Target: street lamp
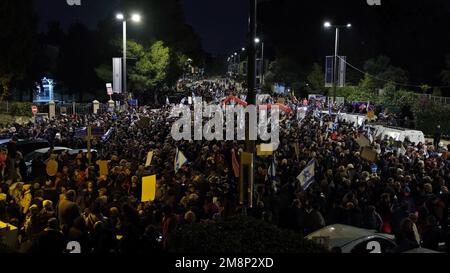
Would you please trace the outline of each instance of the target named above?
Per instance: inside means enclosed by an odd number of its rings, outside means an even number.
[[[352,27],[352,26],[351,22],[345,25],[333,25],[329,22],[327,20],[324,24],[324,28],[329,28],[334,27],[335,29],[336,34],[335,41],[335,52],[334,56],[333,73],[333,96],[334,102],[336,101],[337,85],[337,79],[338,81],[337,72],[338,74],[337,67],[338,52],[339,44],[339,39],[340,29],[344,29],[346,28],[348,29]]]
[[[127,20],[124,14],[123,13],[119,13],[116,15],[116,19],[123,22],[123,62],[122,60],[123,66],[123,93],[127,96],[128,96],[127,89]],[[141,17],[139,14],[135,13],[131,15],[130,20],[135,23],[139,23],[141,21]]]
[[[138,14],[133,14],[131,18],[131,19],[133,22],[137,22],[137,23],[141,21],[141,16]]]

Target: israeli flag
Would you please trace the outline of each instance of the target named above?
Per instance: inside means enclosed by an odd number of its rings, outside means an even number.
[[[336,116],[335,121],[336,125],[338,123],[340,118],[341,112],[341,110],[339,110]]]
[[[187,160],[183,153],[177,148],[176,153],[174,167],[175,173],[177,173],[182,166],[187,163]]]
[[[273,156],[273,159],[270,166],[268,170],[268,176],[271,181],[275,180],[276,174],[276,165],[275,156]]]
[[[374,141],[373,133],[372,132],[370,128],[371,127],[368,127],[367,132],[368,138],[370,141],[370,143],[373,143]]]
[[[304,190],[307,190],[310,185],[315,182],[315,158],[308,163],[306,167],[297,178],[297,180],[299,180],[301,188]]]

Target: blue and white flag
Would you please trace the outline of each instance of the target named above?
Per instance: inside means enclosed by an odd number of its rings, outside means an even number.
[[[338,123],[340,118],[341,112],[341,110],[339,110],[336,116],[335,121],[336,125]]]
[[[176,153],[175,159],[174,166],[175,173],[177,173],[182,166],[187,163],[187,160],[183,153],[177,148]]]
[[[102,138],[102,141],[108,141],[111,135],[112,135],[113,129],[114,128],[110,128],[104,135]]]
[[[270,166],[269,165],[268,173],[268,177],[270,181],[271,181],[275,180],[276,174],[276,161],[275,156],[274,154],[273,159]]]
[[[370,128],[369,126],[367,132],[368,138],[372,144],[374,141],[374,139],[373,134]]]
[[[310,185],[315,182],[315,159],[314,159],[310,161],[305,168],[297,178],[297,180],[299,180],[301,188],[304,190],[307,190]]]

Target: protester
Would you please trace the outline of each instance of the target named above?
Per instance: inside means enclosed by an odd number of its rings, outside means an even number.
[[[80,242],[84,253],[138,253],[144,250],[157,251],[167,247],[177,226],[216,221],[243,212],[239,202],[239,180],[233,171],[233,150],[237,159],[245,148],[244,142],[234,141],[175,141],[171,136],[171,126],[176,119],[170,116],[171,105],[134,108],[113,113],[106,112],[94,115],[61,116],[35,124],[15,125],[15,136],[22,139],[43,138],[52,143],[78,149],[87,148],[79,129],[90,126],[111,132],[103,139],[99,137],[93,141],[92,148],[96,150],[89,163],[86,153],[81,152],[71,157],[67,154],[39,156],[31,162],[31,173],[23,167],[23,156],[18,156],[14,141],[7,147],[8,159],[3,160],[0,152],[0,169],[4,169],[0,194],[6,194],[0,210],[0,220],[10,222],[16,218],[20,229],[24,228],[24,241],[33,241],[31,251],[61,253],[65,248],[64,244],[72,240]],[[370,145],[377,153],[376,159],[372,162],[363,157],[357,138],[371,134],[364,126],[359,127],[341,120],[336,115],[322,114],[323,104],[310,101],[304,116],[298,114],[304,102],[284,96],[285,102],[293,111],[281,114],[279,149],[271,156],[257,156],[255,163],[255,204],[248,214],[281,227],[306,235],[325,226],[340,223],[396,235],[398,247],[395,251],[403,251],[418,246],[420,242],[434,249],[438,240],[447,238],[447,226],[439,230],[438,226],[448,224],[450,166],[448,158],[434,153],[439,146],[428,143],[403,143],[406,152],[402,153],[394,141],[374,137]],[[230,80],[219,80],[183,83],[179,85],[186,95],[209,102],[220,102],[220,98],[232,95],[239,97],[246,92]],[[143,176],[157,175],[156,199],[152,202],[141,202]],[[306,187],[297,178],[312,160],[315,164],[312,183]],[[185,155],[187,162],[175,173],[174,166],[177,149]],[[47,172],[48,158],[53,158],[57,163],[56,175],[49,176]],[[150,166],[145,166],[148,151],[154,151]],[[331,105],[333,112],[344,111],[347,106]],[[26,186],[37,184],[36,189]]]

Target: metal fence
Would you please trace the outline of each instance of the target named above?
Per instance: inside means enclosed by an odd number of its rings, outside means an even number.
[[[446,105],[450,105],[450,97],[446,97],[434,96],[428,94],[412,93],[410,93],[419,99],[423,97],[425,97],[429,99],[432,102],[436,104]]]
[[[75,115],[73,114],[82,115],[89,114],[93,112],[93,104],[91,103],[72,103],[68,104],[58,103],[60,104],[56,104],[55,109],[56,107],[56,115]]]
[[[0,112],[1,114],[5,114],[10,113],[10,103],[7,101],[1,101],[0,104]]]

